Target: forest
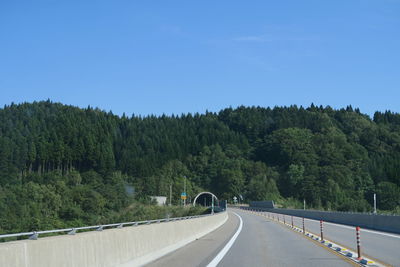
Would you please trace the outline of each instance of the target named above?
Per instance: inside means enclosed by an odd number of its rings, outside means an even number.
[[[90,106],[85,109],[48,101],[6,105],[0,111],[0,233],[5,233],[107,223],[128,220],[133,216],[147,218],[152,211],[146,208],[150,202],[149,196],[168,196],[172,187],[172,204],[179,205],[185,179],[189,200],[202,190],[212,191],[220,198],[231,201],[233,196],[241,196],[244,202],[255,200],[273,200],[283,207],[301,208],[305,199],[308,208],[326,210],[371,212],[373,208],[373,194],[377,193],[377,205],[380,212],[400,213],[400,114],[388,111],[375,113],[373,118],[350,106],[341,109],[312,105],[308,107],[249,107],[227,108],[220,111],[190,114],[152,116],[125,115],[119,116]]]

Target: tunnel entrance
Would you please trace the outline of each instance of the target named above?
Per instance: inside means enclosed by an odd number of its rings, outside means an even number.
[[[212,201],[214,198],[214,206],[218,206],[218,199],[213,193],[209,192],[200,192],[195,198],[193,202],[193,206],[200,205],[204,206],[205,207],[211,207],[212,205]]]

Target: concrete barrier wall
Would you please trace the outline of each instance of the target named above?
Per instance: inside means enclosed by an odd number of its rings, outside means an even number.
[[[270,200],[271,201],[250,201],[250,206],[253,207],[257,207],[270,208],[274,208],[275,206],[274,201]]]
[[[272,209],[260,207],[252,207],[255,209],[260,209],[265,211],[295,216],[318,220],[354,226],[359,226],[365,228],[376,230],[389,232],[396,233],[400,234],[400,216],[367,214],[359,213],[337,212],[318,211],[308,210],[284,209]]]
[[[112,229],[96,232],[79,233],[75,235],[68,235],[40,238],[36,240],[28,240],[0,243],[0,266],[15,267],[81,267],[100,266],[104,267],[113,266],[127,267],[143,265],[195,240],[221,226],[228,219],[226,211],[215,215],[185,220],[146,225],[132,226],[119,229]]]

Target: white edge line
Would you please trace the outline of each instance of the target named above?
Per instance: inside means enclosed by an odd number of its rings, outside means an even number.
[[[233,213],[239,218],[240,222],[239,226],[236,232],[229,241],[224,247],[217,255],[207,266],[208,267],[216,267],[226,254],[232,246],[240,233],[242,229],[243,225],[243,221],[241,217],[241,216],[234,212],[231,213]]]

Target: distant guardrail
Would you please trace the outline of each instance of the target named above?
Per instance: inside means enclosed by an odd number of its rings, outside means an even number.
[[[39,235],[47,234],[60,233],[64,233],[70,235],[74,235],[80,231],[85,230],[97,231],[101,231],[105,229],[118,228],[122,228],[128,226],[136,226],[145,224],[149,224],[166,222],[184,220],[203,217],[213,215],[211,214],[206,214],[202,215],[198,215],[181,217],[168,218],[151,220],[137,221],[118,223],[108,224],[104,224],[91,226],[77,227],[61,229],[48,230],[27,232],[16,233],[8,234],[4,234],[0,235],[0,240],[6,238],[18,237],[25,236],[29,236],[29,240],[37,240],[39,237]]]

